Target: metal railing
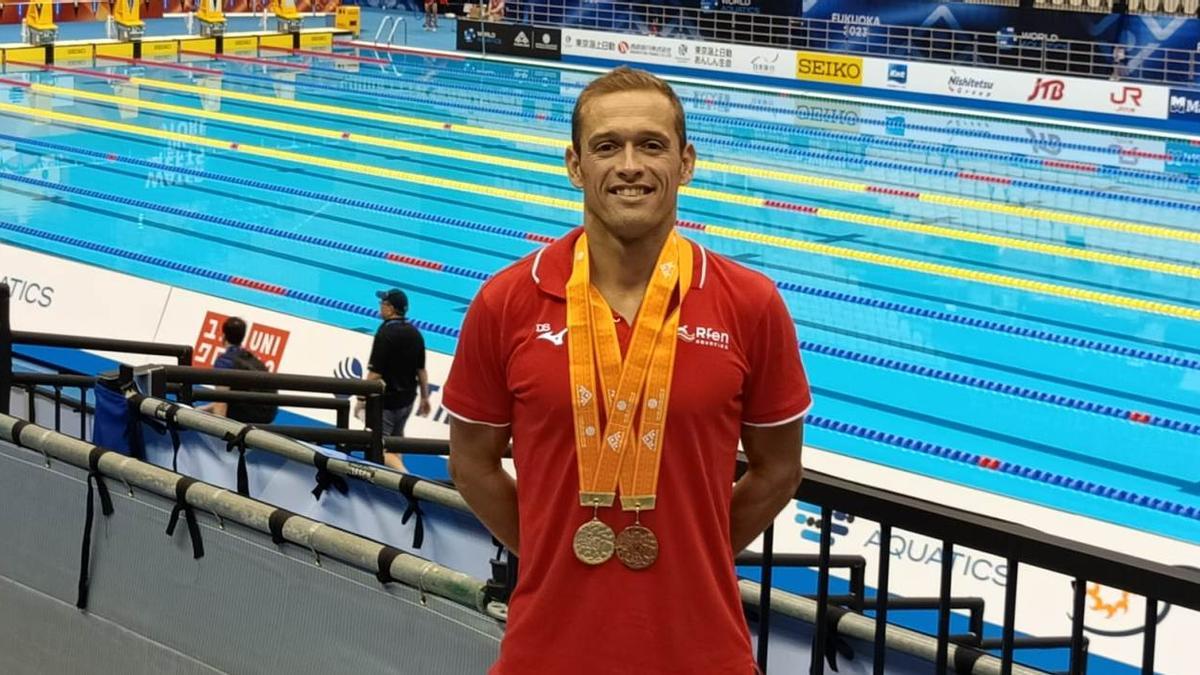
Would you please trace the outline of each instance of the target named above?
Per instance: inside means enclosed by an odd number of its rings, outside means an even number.
[[[508,21],[530,25],[605,30],[626,33],[860,55],[970,66],[1187,85],[1197,84],[1200,77],[1200,50],[1136,47],[1101,42],[1023,37],[1009,34],[883,24],[869,25],[776,15],[710,10],[687,7],[618,2],[599,4],[569,3],[564,0],[507,0],[505,17]]]
[[[1014,665],[1017,650],[1067,647],[1070,656],[1069,673],[1085,673],[1088,649],[1084,632],[1085,600],[1089,582],[1111,587],[1146,598],[1142,672],[1153,673],[1157,643],[1156,628],[1161,602],[1200,611],[1200,570],[1167,565],[1042,532],[1026,526],[809,470],[794,498],[821,507],[817,556],[775,554],[773,528],[764,533],[762,554],[743,554],[737,562],[761,566],[761,584],[742,587],[743,597],[756,593],[760,621],[759,666],[766,671],[774,600],[782,598],[791,614],[813,620],[815,627],[810,673],[821,675],[826,667],[825,651],[831,634],[844,632],[864,639],[872,629],[874,641],[873,673],[885,673],[887,648],[897,648],[896,640],[909,645],[911,653],[932,657],[940,673],[959,662],[957,655],[966,655],[964,672],[1010,674],[1022,669]],[[181,385],[180,400],[190,400],[192,384],[213,384],[259,389],[268,377],[283,390],[378,395],[366,381],[198,369],[175,366],[149,366],[150,394],[162,398],[171,382]],[[1050,570],[1073,580],[1070,635],[1017,637],[1015,616],[1021,568]],[[1003,558],[1007,565],[1001,638],[983,637],[983,599],[952,596],[952,580],[957,548],[965,548]],[[941,542],[940,581],[936,597],[896,599],[889,594],[893,529],[919,534]],[[834,556],[831,552],[835,511],[880,524],[875,594],[867,596],[865,564],[856,556]],[[447,455],[450,447],[445,440],[385,439],[377,432],[336,429],[295,430],[296,435],[312,441],[364,448],[377,457],[384,447],[410,454]],[[815,598],[782,594],[773,588],[771,570],[788,566],[816,566],[818,578]],[[920,644],[910,643],[915,633],[888,623],[892,612],[917,609],[937,609],[937,632]],[[293,429],[276,428],[247,434],[248,443],[312,463],[311,452],[295,455],[295,446],[276,434]],[[216,433],[243,426],[238,423],[188,411],[180,418],[193,427]],[[850,592],[846,596],[830,594],[830,571],[836,567],[850,570]],[[954,609],[969,611],[968,633],[951,635],[950,616]],[[0,317],[0,359],[11,352],[11,333],[6,314]],[[0,384],[6,391],[21,380],[0,362]],[[150,413],[165,402],[142,399],[140,412]],[[983,651],[999,648],[999,660]],[[739,458],[738,471],[745,471],[745,458]],[[51,339],[59,344],[83,338]],[[336,468],[352,473],[351,463]]]
[[[813,555],[775,554],[772,528],[763,535],[763,552],[739,554],[737,564],[761,567],[760,584],[743,583],[743,598],[759,619],[758,663],[766,673],[773,602],[781,597],[786,605],[778,610],[816,624],[810,673],[823,674],[831,631],[874,641],[873,673],[884,674],[888,648],[933,659],[940,673],[951,667],[958,672],[1011,674],[1023,670],[1015,661],[1017,651],[1065,647],[1070,655],[1069,674],[1085,674],[1089,645],[1084,633],[1084,606],[1088,584],[1100,584],[1146,597],[1147,624],[1143,637],[1143,672],[1152,673],[1156,649],[1156,618],[1163,602],[1200,611],[1200,570],[1166,565],[1041,532],[1030,527],[809,470],[794,498],[821,506],[819,554]],[[1016,636],[1016,605],[1021,567],[1036,567],[1073,578],[1072,629],[1070,635]],[[1001,637],[984,637],[984,598],[953,596],[952,577],[956,546],[1004,558],[1008,567]],[[889,591],[893,529],[919,534],[942,542],[941,580],[936,596],[893,598]],[[879,557],[875,593],[867,595],[865,561],[860,556],[831,554],[835,510],[880,524]],[[773,589],[771,570],[783,567],[817,567],[819,585],[814,595],[798,596]],[[312,442],[364,447],[371,442],[367,432],[326,429],[274,427],[270,432],[296,435]],[[939,629],[926,642],[913,641],[919,634],[888,622],[893,612],[936,609]],[[418,455],[449,455],[449,444],[444,440],[388,438],[387,449]],[[829,590],[831,568],[849,570],[849,594],[833,596]],[[950,634],[951,610],[967,611],[969,618],[966,634]],[[745,459],[739,456],[738,472],[745,471]],[[985,652],[999,649],[999,659]]]

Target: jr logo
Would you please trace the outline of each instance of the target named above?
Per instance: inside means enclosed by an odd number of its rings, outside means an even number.
[[[1123,86],[1120,92],[1114,92],[1110,93],[1110,101],[1114,104],[1120,106],[1125,106],[1131,108],[1139,108],[1141,105],[1141,100],[1143,92],[1141,88],[1136,86]]]

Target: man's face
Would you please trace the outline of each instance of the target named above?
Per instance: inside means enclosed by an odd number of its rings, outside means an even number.
[[[656,91],[637,90],[602,95],[590,101],[581,111],[580,150],[567,149],[566,162],[571,182],[584,191],[585,223],[602,227],[621,242],[632,242],[674,226],[678,188],[691,181],[695,160],[695,150],[690,144],[683,148],[676,132],[673,108],[666,96]]]
[[[380,314],[383,319],[391,319],[396,313],[391,303],[385,300],[381,300],[379,304]]]

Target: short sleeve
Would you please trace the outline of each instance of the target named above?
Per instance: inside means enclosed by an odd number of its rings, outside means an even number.
[[[470,306],[463,322],[453,363],[444,390],[442,405],[454,416],[464,421],[499,426],[510,424],[513,398],[507,379],[507,357],[500,320],[481,291]]]
[[[812,402],[809,384],[801,359],[794,325],[786,305],[777,290],[772,288],[770,299],[754,333],[750,337],[746,354],[748,371],[743,392],[743,423],[755,426],[772,426],[792,421],[806,414]]]

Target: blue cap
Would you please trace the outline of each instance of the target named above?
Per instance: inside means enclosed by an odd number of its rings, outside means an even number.
[[[400,288],[393,288],[391,289],[378,291],[376,295],[379,299],[390,304],[398,313],[402,315],[406,314],[408,307],[408,302],[407,295]]]

